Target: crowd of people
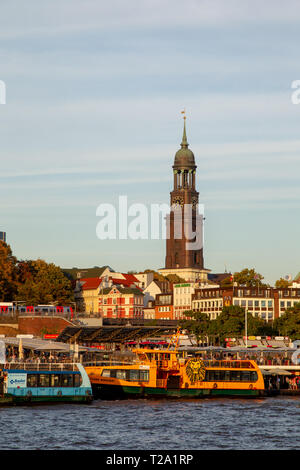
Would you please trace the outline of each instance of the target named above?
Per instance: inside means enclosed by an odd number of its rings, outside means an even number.
[[[9,363],[29,363],[27,364],[34,363],[38,364],[41,363],[57,363],[74,362],[73,355],[55,351],[54,352],[50,352],[26,350],[19,354],[18,348],[10,347],[6,349],[6,362]]]

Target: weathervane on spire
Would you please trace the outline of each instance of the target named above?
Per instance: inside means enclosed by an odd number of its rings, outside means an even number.
[[[183,117],[184,120],[186,120],[186,113],[185,108],[182,112],[181,110],[181,114],[185,115]]]

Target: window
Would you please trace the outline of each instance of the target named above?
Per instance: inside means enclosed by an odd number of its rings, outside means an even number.
[[[139,381],[139,370],[130,370],[129,373],[129,380],[132,381]]]
[[[140,381],[147,382],[145,381],[149,381],[149,370],[141,370],[139,371],[140,375]]]
[[[37,387],[38,379],[37,381],[38,376],[35,374],[28,374],[27,377],[27,387]]]
[[[126,370],[117,370],[116,373],[116,378],[120,380],[126,380]]]
[[[52,387],[59,387],[60,385],[60,381],[61,375],[59,374],[51,374],[50,385]]]
[[[111,377],[111,370],[105,369],[103,370],[101,375],[104,377]]]
[[[206,370],[205,381],[213,382],[217,381],[228,382],[253,382],[257,381],[257,373],[253,371],[248,371],[228,370]]]
[[[73,387],[73,375],[71,374],[62,374],[61,381],[61,386],[64,387]]]
[[[50,375],[48,374],[40,374],[39,377],[39,386],[42,387],[49,387],[50,385]]]

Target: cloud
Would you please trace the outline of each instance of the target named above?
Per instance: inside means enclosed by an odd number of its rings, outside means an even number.
[[[181,0],[132,0],[128,3],[121,0],[112,0],[108,3],[91,0],[72,0],[72,2],[65,0],[53,0],[49,2],[40,2],[40,0],[28,0],[25,5],[22,0],[12,2],[7,2],[1,5],[0,38],[21,38],[27,36],[53,36],[80,33],[99,30],[110,31],[114,29],[141,29],[206,27],[238,24],[261,23],[294,24],[299,20],[299,4],[297,0],[289,0],[288,7],[283,8],[281,0],[266,0],[262,2],[258,0],[226,0],[189,0],[183,5]]]

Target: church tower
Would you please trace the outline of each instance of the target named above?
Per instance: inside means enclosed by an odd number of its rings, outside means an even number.
[[[173,167],[173,189],[170,194],[170,202],[171,208],[174,208],[166,218],[167,230],[165,268],[158,271],[165,275],[170,274],[177,274],[185,279],[190,281],[201,280],[206,280],[209,270],[204,269],[203,250],[203,219],[198,210],[199,194],[196,189],[196,169],[195,158],[193,152],[188,147],[186,132],[186,118],[184,115],[184,124],[181,148],[176,152]],[[195,243],[196,238],[195,233],[197,232],[200,239],[200,244]],[[195,237],[186,236],[193,233]]]

